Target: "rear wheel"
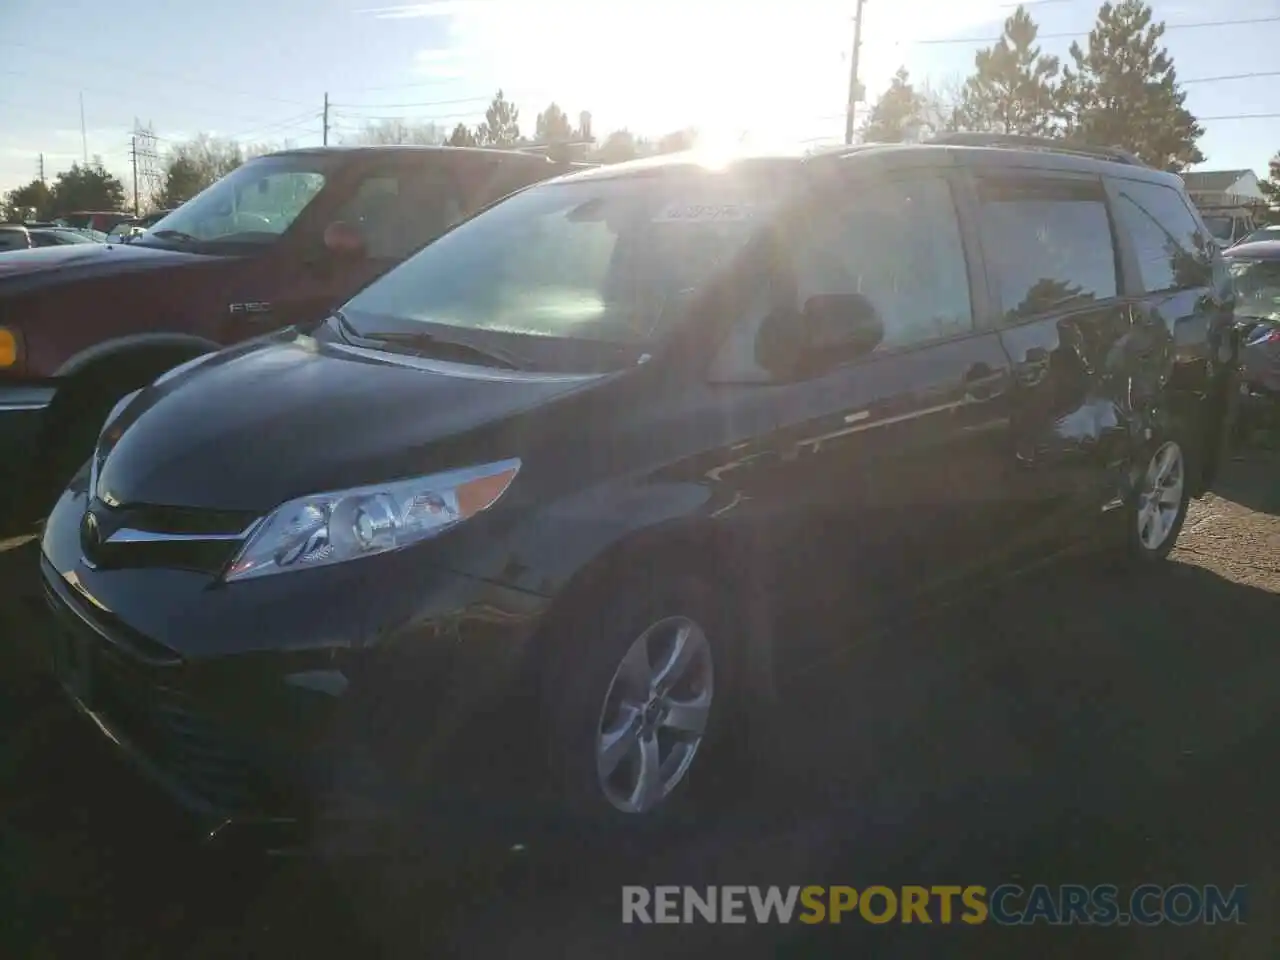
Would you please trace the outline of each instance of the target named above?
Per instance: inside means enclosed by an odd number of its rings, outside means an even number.
[[[1185,448],[1177,439],[1168,438],[1150,448],[1128,511],[1129,521],[1128,551],[1131,557],[1139,563],[1153,563],[1165,559],[1174,547],[1185,519],[1190,497],[1190,479],[1192,475]]]

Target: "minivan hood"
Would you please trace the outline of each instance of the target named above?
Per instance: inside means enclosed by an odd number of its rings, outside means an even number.
[[[106,431],[120,436],[101,464],[98,493],[110,502],[264,512],[293,497],[428,473],[469,464],[434,462],[430,445],[445,438],[459,436],[559,395],[587,387],[604,378],[600,375],[549,375],[442,362],[318,341],[302,333],[293,332],[213,355],[208,360],[141,393]],[[494,460],[517,455],[514,450],[494,451]]]
[[[44,285],[209,261],[208,255],[129,244],[92,243],[88,244],[74,244],[8,252],[0,256],[0,291],[11,292],[20,286],[25,290]]]

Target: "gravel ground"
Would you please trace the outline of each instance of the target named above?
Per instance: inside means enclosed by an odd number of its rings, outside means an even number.
[[[731,947],[738,956],[826,956],[836,947],[881,956],[1075,957],[1080,956],[1271,958],[1280,942],[1280,832],[1274,825],[1280,802],[1280,697],[1280,456],[1257,454],[1232,462],[1216,492],[1193,506],[1172,564],[1150,578],[1120,579],[1084,564],[1061,564],[964,610],[865,645],[817,679],[811,696],[787,715],[790,750],[777,774],[697,837],[626,856],[534,847],[517,856],[446,863],[423,855],[371,860],[261,863],[194,849],[173,812],[107,751],[52,693],[34,663],[43,620],[30,612],[34,543],[0,542],[0,904],[0,957],[465,956],[706,956]],[[1080,929],[920,927],[622,927],[619,884],[988,884],[1003,882],[1249,884],[1247,926]]]

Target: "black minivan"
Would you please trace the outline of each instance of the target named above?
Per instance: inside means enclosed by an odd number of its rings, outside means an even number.
[[[190,810],[214,823],[315,823],[399,806],[425,816],[446,795],[527,804],[536,793],[585,823],[625,826],[659,822],[704,782],[689,772],[740,749],[799,670],[831,651],[776,625],[796,605],[833,610],[832,571],[857,616],[880,619],[1017,570],[1071,544],[1095,542],[1142,567],[1167,556],[1192,498],[1205,491],[1217,467],[1237,363],[1229,279],[1178,178],[1111,153],[996,140],[986,145],[871,145],[800,156],[745,156],[712,164],[687,154],[584,171],[530,187],[470,218],[365,289],[322,323],[288,330],[187,363],[117,405],[90,462],[61,497],[43,532],[43,581],[60,625],[51,660],[77,705]],[[538,791],[498,785],[534,774]]]

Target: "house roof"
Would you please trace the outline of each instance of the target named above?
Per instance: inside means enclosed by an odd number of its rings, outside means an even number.
[[[1239,180],[1252,172],[1246,168],[1237,170],[1188,172],[1181,175],[1188,190],[1203,191],[1226,191]]]

